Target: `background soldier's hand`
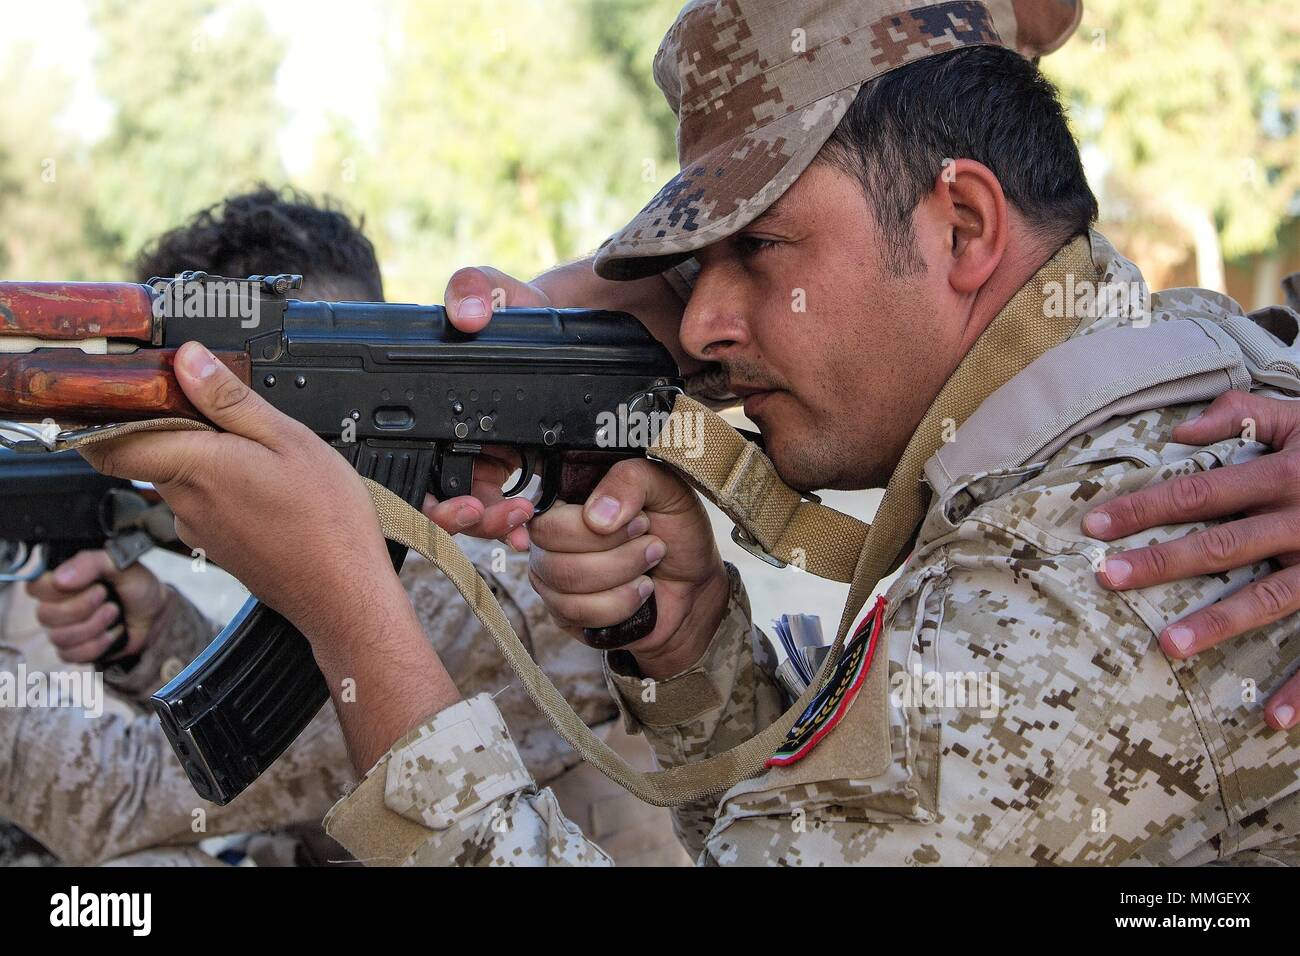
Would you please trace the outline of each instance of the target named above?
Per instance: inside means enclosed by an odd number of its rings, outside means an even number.
[[[118,656],[140,653],[144,648],[155,620],[166,604],[166,589],[153,573],[139,563],[119,571],[105,550],[89,550],[81,552],[26,585],[28,593],[38,600],[36,618],[44,627],[61,660],[72,663],[84,663],[96,660],[116,639],[124,611],[128,642]],[[121,608],[109,601],[105,581],[111,584],[122,604]]]
[[[616,462],[583,505],[558,504],[531,523],[533,546],[530,556],[530,580],[557,622],[577,636],[583,628],[612,626],[627,620],[653,593],[657,602],[657,626],[651,634],[628,646],[646,677],[671,677],[695,663],[706,649],[726,608],[730,584],[707,516],[697,495],[667,468],[639,458]]]
[[[1169,656],[1182,660],[1224,641],[1300,610],[1300,401],[1286,401],[1231,391],[1219,397],[1203,415],[1174,429],[1174,441],[1202,445],[1238,436],[1252,420],[1257,440],[1272,446],[1276,451],[1254,461],[1178,478],[1113,500],[1087,514],[1083,530],[1101,540],[1114,540],[1157,526],[1233,517],[1231,521],[1168,542],[1109,556],[1099,580],[1116,591],[1137,588],[1225,571],[1273,558],[1282,568],[1214,604],[1170,625],[1160,636],[1161,646]],[[1295,675],[1268,699],[1265,719],[1277,729],[1295,727],[1300,709],[1300,675]]]

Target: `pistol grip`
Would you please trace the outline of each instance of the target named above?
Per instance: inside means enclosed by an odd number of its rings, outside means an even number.
[[[657,607],[655,595],[652,593],[642,606],[628,619],[619,624],[602,628],[585,628],[583,634],[583,642],[597,650],[614,650],[625,646],[650,634],[657,624]]]
[[[600,452],[569,452],[562,456],[559,462],[549,461],[543,477],[544,489],[548,477],[558,476],[558,489],[553,490],[551,500],[557,496],[561,500],[572,503],[584,503],[612,465],[618,461],[632,456],[625,452]],[[583,632],[582,642],[598,650],[611,650],[623,647],[650,634],[657,624],[657,607],[655,595],[651,595],[631,617],[619,624],[601,628],[586,628]]]
[[[139,654],[113,660],[130,642],[126,624],[126,608],[112,583],[102,577],[98,582],[106,588],[105,604],[116,604],[119,612],[115,627],[120,628],[120,633],[91,664],[96,671],[103,671],[112,666],[117,666],[128,670],[138,662]],[[99,543],[88,541],[59,541],[46,544],[44,558],[46,569],[52,571],[79,553],[84,546],[89,547]]]
[[[93,668],[99,672],[116,665],[128,670],[140,659],[138,654],[119,659],[113,660],[129,643],[130,636],[127,629],[126,608],[115,588],[109,581],[101,579],[99,583],[105,587],[107,594],[105,603],[114,604],[118,607],[118,620],[116,626],[120,629],[120,633],[111,643],[92,663]]]

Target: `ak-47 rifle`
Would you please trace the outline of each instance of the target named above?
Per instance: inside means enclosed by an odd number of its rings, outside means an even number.
[[[109,477],[96,472],[77,452],[67,452],[37,457],[0,449],[0,582],[31,581],[85,549],[105,549],[119,571],[129,567],[151,548],[159,545],[176,550],[181,547],[176,538],[171,510],[155,493],[136,488],[130,481]],[[114,639],[93,664],[101,669],[112,663],[129,667],[129,661],[115,658],[128,642],[121,600],[110,582],[101,581],[108,593],[107,600],[120,608]]]
[[[519,494],[540,469],[539,514],[558,500],[582,502],[615,460],[644,455],[647,429],[618,427],[632,416],[667,413],[681,384],[672,356],[632,316],[617,312],[549,309],[502,309],[480,334],[462,333],[450,324],[442,307],[377,303],[295,301],[286,296],[301,284],[300,276],[254,276],[244,281],[187,273],[147,284],[0,282],[0,413],[26,423],[48,419],[81,426],[165,417],[202,418],[184,397],[172,370],[175,352],[185,341],[199,340],[266,401],[328,441],[365,477],[372,478],[418,509],[427,490],[442,499],[469,493],[475,456],[487,445],[513,447],[522,461],[519,479],[504,494]],[[307,640],[274,610],[251,598],[205,651],[152,698],[162,726],[200,796],[223,805],[244,789],[295,739],[329,695]],[[622,646],[654,629],[654,596],[623,625],[586,632],[588,643],[605,648]],[[27,426],[25,440],[0,439],[20,451],[40,451],[87,429],[51,433]],[[393,565],[400,568],[408,549],[390,542]]]

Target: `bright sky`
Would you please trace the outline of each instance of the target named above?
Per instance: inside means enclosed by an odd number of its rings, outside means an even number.
[[[259,5],[286,46],[285,58],[277,80],[277,92],[291,113],[280,141],[283,158],[290,175],[304,171],[310,163],[312,144],[324,128],[327,109],[355,121],[363,138],[372,135],[377,116],[376,100],[383,73],[380,27],[363,0],[265,0]],[[96,39],[91,29],[84,0],[0,0],[0,57],[12,43],[28,41],[35,45],[38,65],[59,65],[75,79],[75,99],[68,115],[60,118],[61,124],[94,140],[105,131],[110,114],[109,105],[96,93],[92,73]],[[205,26],[215,31],[222,29],[219,21]],[[347,62],[347,69],[337,69],[337,64]]]

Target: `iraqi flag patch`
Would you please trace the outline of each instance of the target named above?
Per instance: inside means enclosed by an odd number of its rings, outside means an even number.
[[[834,670],[827,682],[791,728],[781,746],[765,763],[765,767],[790,765],[802,759],[842,718],[862,684],[870,667],[883,625],[885,600],[880,596],[871,611],[862,621],[854,635],[846,645]]]

